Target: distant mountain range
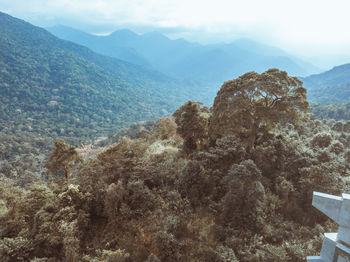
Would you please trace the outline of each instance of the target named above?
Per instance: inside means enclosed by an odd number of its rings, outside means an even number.
[[[0,127],[14,122],[26,128],[30,121],[31,128],[42,127],[49,132],[56,132],[61,135],[88,136],[102,131],[106,133],[138,121],[161,117],[172,112],[190,97],[190,92],[194,92],[191,88],[160,73],[127,62],[97,54],[85,47],[59,39],[43,29],[0,12]]]
[[[124,60],[132,63],[155,69],[170,76],[182,79],[186,79],[202,83],[220,83],[238,76],[248,71],[253,71],[262,72],[272,67],[276,67],[286,71],[292,75],[305,76],[317,72],[321,72],[318,68],[277,48],[269,46],[247,39],[241,39],[228,44],[203,45],[196,43],[191,43],[183,39],[172,40],[160,33],[156,32],[147,33],[140,35],[128,30],[118,30],[107,36],[98,36],[86,33],[66,26],[59,25],[46,29],[58,37],[86,46],[99,53]]]
[[[330,70],[322,73],[309,76],[301,79],[304,83],[304,87],[308,88],[308,97],[311,102],[320,103],[350,103],[350,63],[339,66],[337,66]]]

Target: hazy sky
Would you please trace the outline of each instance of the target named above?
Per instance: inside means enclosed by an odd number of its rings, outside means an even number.
[[[192,40],[211,42],[229,41],[241,37],[246,37],[274,45],[299,54],[310,55],[344,53],[350,55],[350,0],[244,0],[240,1],[230,0],[0,0],[0,10],[40,26],[50,26],[56,24],[62,24],[99,33],[106,32],[125,27],[140,31],[155,27],[160,28],[174,37],[180,36]]]

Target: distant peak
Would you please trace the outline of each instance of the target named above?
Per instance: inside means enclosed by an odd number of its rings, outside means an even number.
[[[139,36],[136,33],[128,29],[122,29],[115,31],[110,34],[110,36],[114,36],[113,37],[117,36],[121,36],[128,37],[126,36],[132,37]]]

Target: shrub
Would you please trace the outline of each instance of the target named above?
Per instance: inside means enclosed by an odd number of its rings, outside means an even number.
[[[263,214],[266,200],[265,189],[259,180],[261,179],[261,173],[252,160],[247,160],[238,164],[234,164],[231,168],[225,180],[227,183],[228,190],[223,200],[223,216],[225,221],[235,228],[239,227],[248,228],[255,230],[257,230],[263,226],[264,218]]]
[[[178,190],[183,197],[187,197],[190,201],[193,207],[199,206],[199,205],[203,204],[205,197],[209,195],[210,191],[210,186],[208,183],[208,178],[206,173],[201,166],[198,161],[189,161],[186,166],[178,180],[177,185]]]
[[[325,148],[327,147],[331,144],[332,138],[331,134],[327,133],[318,133],[313,137],[311,141],[311,145],[314,147]]]
[[[168,233],[164,231],[160,231],[156,233],[154,243],[159,253],[159,257],[162,261],[167,262],[171,262],[180,261],[181,259],[181,246],[177,241],[173,235]]]
[[[32,244],[28,239],[21,237],[17,237],[13,238],[4,238],[0,240],[0,255],[1,261],[6,262],[16,262],[23,261],[27,260],[30,254],[33,249]]]

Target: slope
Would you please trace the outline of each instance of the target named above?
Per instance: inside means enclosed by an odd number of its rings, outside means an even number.
[[[324,103],[346,103],[350,102],[350,64],[346,64],[335,67],[328,71],[318,74],[312,75],[308,77],[302,78],[304,85],[308,90],[309,98],[311,102]]]
[[[250,39],[243,38],[236,40],[233,44],[236,46],[245,50],[249,50],[261,56],[283,57],[285,59],[290,61],[287,62],[294,64],[298,70],[302,69],[301,70],[307,75],[318,72],[321,72],[321,68],[317,67],[309,62],[299,58],[279,48],[267,45],[254,41]],[[294,72],[289,71],[290,73]]]
[[[96,54],[84,47],[56,38],[45,30],[0,12],[0,108],[0,126],[11,125],[20,126],[24,129],[29,128],[50,134],[55,133],[68,136],[90,137],[100,133],[105,133],[125,126],[133,122],[158,117],[172,111],[186,99],[180,89],[180,84],[158,73],[121,61]]]
[[[48,31],[62,39],[71,41],[73,42],[90,48],[96,52],[104,55],[116,58],[136,64],[144,66],[150,66],[150,63],[138,53],[135,49],[124,46],[119,45],[119,40],[115,39],[117,43],[113,43],[110,41],[104,41],[107,40],[103,37],[89,34],[79,30],[61,25],[57,25],[52,27],[48,28],[47,27]],[[133,33],[126,30],[122,30],[120,34],[125,34],[124,38]]]

